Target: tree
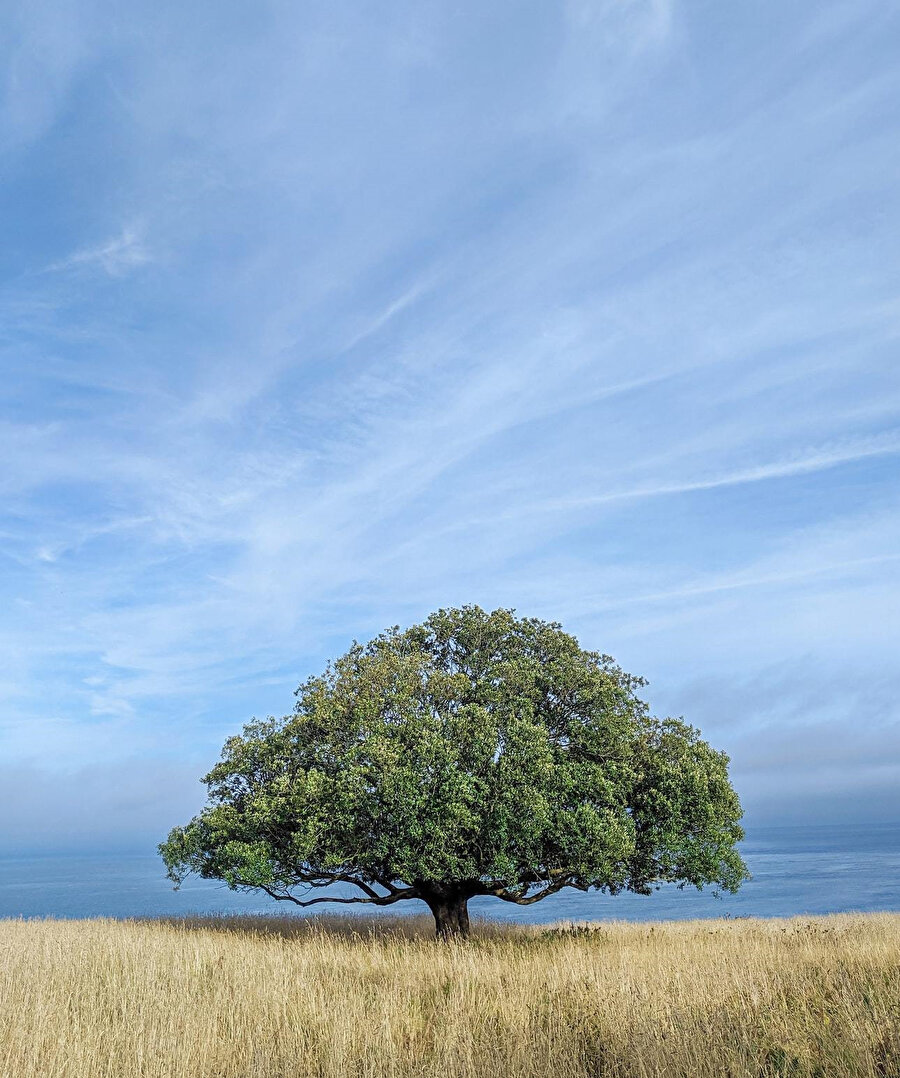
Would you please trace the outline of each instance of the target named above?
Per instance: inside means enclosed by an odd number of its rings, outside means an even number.
[[[306,907],[325,902],[387,906],[413,898],[428,903],[440,938],[468,934],[468,899],[488,895],[518,905],[531,905],[565,888],[648,894],[663,881],[735,891],[748,873],[734,845],[743,837],[740,804],[727,776],[728,757],[708,747],[696,730],[677,719],[654,719],[636,693],[646,682],[623,672],[610,657],[582,649],[558,624],[467,606],[438,612],[404,632],[396,627],[349,651],[300,687],[292,715],[252,722],[226,742],[221,760],[204,779],[210,795],[207,807],[185,827],[175,828],[159,849],[176,888],[190,872]],[[352,885],[353,895],[309,897],[314,889],[336,884]]]

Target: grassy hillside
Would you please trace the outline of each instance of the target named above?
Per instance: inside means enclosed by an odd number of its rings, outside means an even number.
[[[782,921],[733,921],[598,926],[592,930],[482,929],[469,945],[442,946],[426,939],[426,922],[392,922],[355,935],[344,920],[310,927],[288,919],[164,922],[0,921],[0,1073],[6,1078],[303,1078],[488,1076],[495,1078],[676,1075],[701,1076],[900,1076],[900,915],[863,915]]]

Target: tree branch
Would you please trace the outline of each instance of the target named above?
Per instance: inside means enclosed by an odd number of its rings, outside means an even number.
[[[587,887],[575,885],[572,881],[576,878],[569,869],[562,868],[543,871],[531,871],[520,874],[517,882],[513,887],[496,880],[484,881],[477,893],[482,895],[502,897],[500,892],[507,896],[517,895],[525,898],[529,887],[535,884],[547,882],[553,884],[562,879],[562,886],[570,885],[586,891]],[[513,901],[511,896],[506,900]]]
[[[364,892],[370,899],[378,899],[382,897],[367,883],[349,875],[337,873],[296,873],[301,882],[310,884],[312,886],[324,886],[334,883],[346,883],[354,885]],[[391,893],[395,893],[397,888],[382,884]]]
[[[504,888],[498,888],[486,891],[487,894],[497,897],[505,901],[521,905],[529,905],[541,900],[561,890],[566,886],[571,885],[571,877],[562,877],[541,890],[530,896],[526,897],[528,884],[523,885],[516,894]]]
[[[342,904],[372,904],[382,906],[390,905],[404,899],[410,899],[420,897],[416,888],[395,889],[394,893],[386,896],[366,897],[340,897],[322,896],[312,899],[300,899],[290,893],[280,894],[265,885],[243,885],[247,886],[258,886],[271,897],[278,901],[289,901],[301,907],[307,907],[326,902]]]
[[[371,873],[367,874],[368,880],[359,878],[359,876],[340,872],[331,872],[324,870],[304,870],[293,865],[287,865],[288,870],[287,875],[293,876],[300,882],[309,884],[313,886],[325,886],[334,883],[346,883],[357,887],[372,899],[384,897],[372,888],[371,883],[376,883],[383,888],[390,894],[395,894],[398,890],[397,886],[391,881]]]

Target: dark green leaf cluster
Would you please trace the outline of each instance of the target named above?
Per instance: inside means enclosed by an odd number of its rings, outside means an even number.
[[[341,657],[299,688],[292,715],[252,723],[225,745],[222,758],[206,778],[209,806],[184,828],[175,828],[160,849],[176,884],[189,872],[309,905],[308,888],[337,883],[354,884],[356,901],[385,905],[410,897],[487,894],[526,904],[566,887],[645,893],[662,881],[735,890],[747,874],[734,845],[741,837],[739,801],[727,778],[727,756],[711,749],[692,727],[674,719],[656,720],[636,694],[644,682],[625,673],[607,656],[584,650],[557,624],[473,607],[439,611],[409,630],[392,629]]]

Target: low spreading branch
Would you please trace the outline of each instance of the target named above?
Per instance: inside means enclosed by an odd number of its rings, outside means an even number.
[[[398,889],[392,894],[372,897],[364,896],[342,897],[322,896],[311,899],[301,899],[288,892],[280,893],[265,885],[254,885],[259,887],[272,898],[278,901],[289,901],[300,907],[307,907],[326,902],[340,904],[368,904],[380,906],[387,906],[404,899],[410,899],[419,897],[418,891],[414,888]]]
[[[499,888],[492,890],[487,893],[504,901],[521,905],[530,905],[558,892],[567,886],[573,886],[570,877],[561,877],[543,889],[529,896],[527,894],[528,885],[513,891],[503,888]]]

